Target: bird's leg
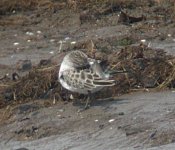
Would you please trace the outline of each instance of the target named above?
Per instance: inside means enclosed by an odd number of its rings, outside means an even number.
[[[84,109],[88,109],[90,107],[89,102],[90,100],[89,95],[86,100],[86,103]]]
[[[79,97],[81,103],[82,103],[86,100],[87,96],[83,94],[82,93]]]
[[[90,91],[88,91],[87,99],[86,100],[85,109],[88,109],[90,107],[90,103],[91,101],[92,95]]]
[[[88,95],[85,95],[84,100],[86,100],[86,102],[85,107],[78,110],[78,112],[81,112],[89,108],[90,106],[91,101],[92,99],[92,95],[90,91],[89,90]]]

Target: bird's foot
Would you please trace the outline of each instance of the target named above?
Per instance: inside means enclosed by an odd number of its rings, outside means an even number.
[[[88,105],[85,105],[85,107],[78,109],[77,113],[78,112],[79,113],[84,111],[90,108],[90,107],[89,103]]]

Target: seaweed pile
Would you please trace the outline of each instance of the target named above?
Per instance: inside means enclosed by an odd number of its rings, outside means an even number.
[[[141,44],[142,45],[136,46],[128,46],[124,48],[119,51],[114,51],[109,54],[107,54],[98,50],[95,51],[95,55],[96,59],[101,59],[107,67],[108,65],[111,70],[115,71],[120,70],[124,70],[128,72],[124,74],[117,74],[112,77],[118,82],[114,87],[107,88],[103,89],[109,92],[101,92],[101,91],[96,94],[96,98],[103,98],[111,96],[116,96],[120,94],[127,93],[131,91],[139,89],[152,88],[160,89],[163,88],[175,88],[175,58],[172,56],[166,54],[163,50],[157,49],[153,49]],[[16,81],[8,80],[1,80],[1,87],[0,107],[3,107],[9,104],[14,103],[23,103],[27,101],[38,99],[42,99],[49,98],[57,100],[69,100],[70,94],[67,90],[62,89],[61,85],[59,83],[57,78],[59,67],[58,65],[53,65],[49,64],[51,65],[43,66],[39,65],[31,70],[26,76],[20,78]]]

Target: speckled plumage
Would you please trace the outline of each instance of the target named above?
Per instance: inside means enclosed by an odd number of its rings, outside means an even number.
[[[84,53],[80,51],[76,50],[69,53],[65,56],[60,67],[59,74],[59,80],[62,86],[68,90],[79,93],[84,94],[93,93],[98,91],[104,87],[107,86],[111,86],[115,85],[115,81],[113,80],[109,80],[109,75],[104,73],[102,70],[100,65],[98,61],[94,59],[88,58],[88,56]]]

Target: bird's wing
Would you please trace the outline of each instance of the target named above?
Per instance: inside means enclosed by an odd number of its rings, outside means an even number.
[[[63,72],[63,78],[66,83],[70,86],[75,88],[79,88],[88,90],[90,91],[98,87],[112,86],[115,85],[115,81],[113,80],[103,79],[100,75],[93,73],[90,69],[86,69],[84,70],[80,70],[82,71],[76,70],[68,70]]]

